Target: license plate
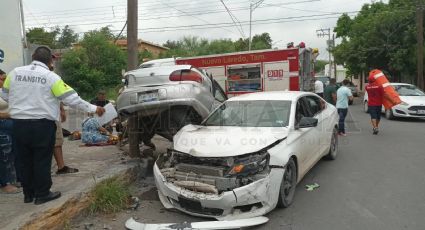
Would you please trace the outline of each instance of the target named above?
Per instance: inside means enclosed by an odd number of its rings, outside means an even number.
[[[425,110],[419,110],[418,109],[417,114],[425,114]]]
[[[158,99],[158,92],[151,92],[147,93],[144,93],[139,95],[139,102],[146,102],[157,101]]]

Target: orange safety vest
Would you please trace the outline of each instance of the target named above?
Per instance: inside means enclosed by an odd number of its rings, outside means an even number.
[[[384,89],[384,93],[383,104],[385,108],[386,109],[390,109],[394,106],[399,104],[402,102],[396,90],[390,84],[390,83],[387,78],[382,71],[381,71],[377,69],[373,69],[369,74],[369,78],[373,77],[378,85],[381,85]]]

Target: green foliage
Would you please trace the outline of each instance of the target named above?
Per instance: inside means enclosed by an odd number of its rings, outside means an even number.
[[[230,52],[247,51],[249,48],[249,44],[248,39],[241,38],[235,41],[228,39],[219,39],[213,40],[201,39],[197,37],[187,36],[177,41],[168,41],[163,45],[171,49],[161,54],[159,58],[174,57],[185,57],[215,54],[229,53]],[[264,33],[262,34],[253,36],[252,41],[252,50],[268,49],[272,49],[272,39],[268,33]]]
[[[109,35],[100,29],[99,31],[91,31],[85,34],[83,39],[80,43],[81,47],[71,50],[63,55],[62,62],[63,77],[65,81],[74,88],[83,98],[90,98],[95,96],[96,92],[100,89],[104,89],[115,88],[121,81],[121,70],[126,68],[126,57],[125,52],[111,42]]]
[[[27,39],[29,43],[43,45],[49,46],[51,48],[55,48],[56,46],[56,37],[60,34],[60,30],[57,26],[50,31],[48,31],[43,28],[30,28],[26,34]]]
[[[315,74],[316,73],[317,73],[321,72],[325,70],[325,65],[328,64],[328,61],[320,60],[316,60],[314,67]]]
[[[390,0],[388,4],[379,2],[372,4],[365,4],[356,17],[352,18],[345,14],[340,17],[334,30],[339,38],[342,38],[342,42],[332,50],[338,64],[344,64],[352,74],[359,74],[375,68],[381,69],[392,75],[393,80],[398,80],[409,81],[414,78],[416,70],[416,50],[417,42],[415,37],[416,33],[415,16],[416,0]]]
[[[92,195],[92,199],[91,203],[89,207],[89,212],[92,214],[97,213],[101,213],[106,214],[118,212],[125,208],[127,206],[130,195],[129,187],[127,183],[120,180],[116,177],[107,179],[96,185],[91,194]]]
[[[62,30],[56,43],[57,48],[68,48],[72,46],[72,44],[77,42],[78,40],[78,34],[76,34],[67,24]]]
[[[55,27],[48,31],[41,27],[39,28],[31,28],[26,34],[28,41],[33,44],[44,45],[48,46],[53,49],[60,48],[60,49],[67,48],[71,47],[72,43],[78,42],[78,36],[67,24],[62,30],[58,27]]]

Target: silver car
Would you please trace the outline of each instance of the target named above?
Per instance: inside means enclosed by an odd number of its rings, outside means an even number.
[[[216,107],[227,99],[226,95],[218,83],[205,73],[189,65],[167,65],[165,66],[142,68],[125,73],[125,88],[119,96],[117,100],[117,108],[120,115],[126,117],[133,115],[137,115],[138,119],[138,127],[141,134],[141,138],[144,143],[150,143],[150,140],[156,133],[170,140],[175,133],[182,127],[187,124],[200,124],[205,117]]]

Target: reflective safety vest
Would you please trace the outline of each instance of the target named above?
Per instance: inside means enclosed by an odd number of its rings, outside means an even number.
[[[376,83],[384,88],[384,93],[383,104],[385,108],[386,109],[390,109],[394,106],[399,104],[402,102],[396,90],[390,84],[390,83],[387,78],[382,71],[381,71],[377,69],[373,69],[369,74],[369,78],[374,78]]]
[[[59,104],[61,100],[64,104],[88,112],[95,112],[97,107],[81,99],[76,92],[61,79],[58,75],[51,71],[44,63],[37,61],[33,61],[30,65],[16,68],[9,73],[4,83],[2,97],[9,101],[9,113],[13,119],[46,119],[59,121],[60,115]]]

